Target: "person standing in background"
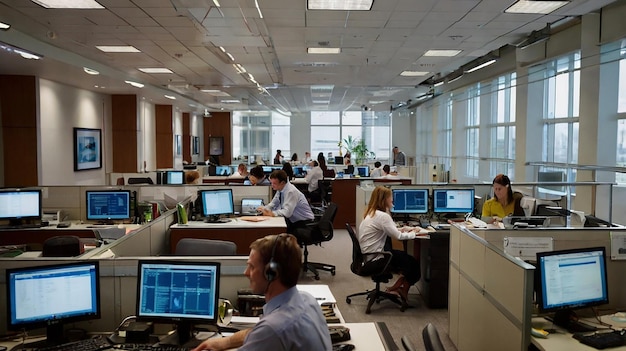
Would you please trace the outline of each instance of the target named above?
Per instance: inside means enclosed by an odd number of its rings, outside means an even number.
[[[282,164],[283,160],[282,152],[279,148],[276,152],[276,154],[273,161],[273,164],[278,164],[278,165]]]
[[[405,153],[401,151],[398,147],[399,146],[394,146],[393,150],[392,150],[394,155],[393,164],[395,166],[405,166],[406,164],[406,157]]]

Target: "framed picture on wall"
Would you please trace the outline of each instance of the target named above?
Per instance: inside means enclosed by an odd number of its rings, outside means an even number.
[[[182,154],[182,136],[180,135],[175,135],[175,151],[177,156],[183,155]]]
[[[223,155],[224,138],[222,137],[209,137],[209,155],[212,156],[219,156]]]
[[[74,171],[78,171],[102,168],[102,154],[101,133],[101,129],[73,128],[74,142]]]
[[[199,137],[197,136],[192,136],[192,154],[194,155],[198,155],[199,153]]]

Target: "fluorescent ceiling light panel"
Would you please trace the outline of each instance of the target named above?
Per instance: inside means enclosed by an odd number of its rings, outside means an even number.
[[[84,72],[91,75],[99,75],[99,72],[95,70],[85,67],[83,67]]]
[[[132,81],[125,80],[127,81],[124,82],[134,87],[141,88],[145,87],[144,86],[144,84]]]
[[[440,50],[434,49],[432,50],[428,50],[425,54],[424,52],[424,56],[435,57],[452,57],[457,55],[463,51],[461,50]]]
[[[470,73],[476,71],[492,64],[496,62],[496,60],[494,59],[492,59],[470,69],[465,71],[465,73]]]
[[[213,0],[213,4],[214,3],[216,7],[221,7],[221,6],[218,0]]]
[[[220,90],[212,89],[201,89],[201,91],[210,95],[217,97],[227,97],[232,96],[226,92]]]
[[[96,46],[96,48],[104,52],[113,53],[136,53],[141,52],[141,51],[134,47],[129,45],[127,46],[113,46],[104,45],[100,46]]]
[[[141,72],[151,74],[158,74],[165,73],[169,74],[173,73],[172,71],[166,68],[161,68],[155,67],[157,68],[138,68]]]
[[[308,54],[338,54],[341,52],[341,48],[329,48],[323,47],[325,48],[317,47],[318,48],[309,47],[307,50]]]
[[[104,9],[104,7],[94,0],[33,0],[31,1],[43,7],[48,8],[53,8],[57,9],[61,8],[68,9]]]
[[[408,71],[404,71],[399,75],[406,77],[410,77],[423,76],[429,74],[430,72],[417,71],[413,71],[407,70]]]
[[[176,97],[174,96],[168,95],[164,95],[165,98],[173,100],[176,100]]]
[[[258,2],[258,0],[255,0],[255,5],[259,15],[261,19],[263,19],[263,15],[260,9]]]
[[[0,22],[0,29],[5,30],[10,28],[10,25],[6,23],[2,22]]]
[[[240,103],[240,100],[236,99],[224,99],[226,100],[222,100],[219,102],[224,103]]]
[[[356,11],[367,11],[371,10],[373,4],[373,0],[308,0],[308,10],[333,10]]]
[[[570,3],[570,1],[542,1],[538,0],[534,1],[520,0],[515,3],[505,10],[505,13],[513,13],[536,14],[549,14],[554,11]]]

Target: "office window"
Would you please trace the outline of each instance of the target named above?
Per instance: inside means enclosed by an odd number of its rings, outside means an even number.
[[[480,124],[480,83],[478,83],[467,89],[467,101],[466,99],[467,114],[465,126],[466,140],[466,154],[467,158],[466,165],[466,176],[473,178],[479,178],[479,140],[480,132],[479,128]]]
[[[496,78],[492,83],[491,103],[492,105],[492,123],[490,127],[491,140],[490,147],[490,174],[497,174],[501,173],[506,174],[513,179],[515,166],[515,126],[516,92],[516,73],[512,73]]]
[[[446,169],[449,169],[451,163],[452,149],[452,110],[453,106],[451,93],[443,102],[438,111],[437,142],[437,149],[435,153],[442,156],[443,160],[446,165]]]
[[[234,111],[232,119],[232,155],[238,160],[243,160],[245,156],[250,156],[261,155],[264,160],[272,160],[276,150],[281,148],[283,155],[290,155],[290,118],[277,113],[268,111],[254,112],[249,112]]]
[[[609,56],[608,60],[613,59],[614,52],[611,51],[615,50],[618,54],[618,68],[619,72],[618,77],[618,90],[617,113],[618,118],[617,125],[617,135],[616,166],[621,167],[626,167],[626,39],[625,39],[618,42],[607,45],[609,52],[606,56]],[[626,183],[626,173],[616,173],[615,178],[616,182],[622,184]]]

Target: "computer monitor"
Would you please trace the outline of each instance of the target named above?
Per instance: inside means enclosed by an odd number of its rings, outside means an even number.
[[[216,169],[216,175],[221,176],[227,176],[231,175],[231,167],[229,166],[217,166]]]
[[[428,213],[429,209],[428,200],[429,193],[428,189],[397,189],[392,189],[393,206],[391,212],[395,214],[423,214]]]
[[[433,189],[433,212],[438,213],[471,213],[474,209],[474,188],[469,188],[467,189]]]
[[[608,303],[608,292],[605,247],[591,247],[556,251],[542,252],[536,254],[537,259],[536,298],[540,313],[556,312],[553,319],[555,324],[570,330],[577,331],[576,325],[573,321],[573,310],[600,305]]]
[[[166,174],[166,184],[169,184],[180,185],[185,183],[184,171],[167,171]]]
[[[367,166],[357,166],[357,171],[359,176],[362,177],[369,177],[369,167]]]
[[[297,166],[293,167],[294,176],[299,177],[301,177],[305,175],[304,169],[303,166]]]
[[[215,262],[170,261],[158,260],[138,260],[137,289],[136,314],[138,320],[175,323],[177,327],[176,332],[169,338],[160,341],[164,344],[184,345],[192,339],[192,330],[193,324],[203,324],[216,325],[218,318],[220,263]]]
[[[122,221],[130,218],[130,191],[126,190],[88,190],[86,193],[86,218],[87,220],[111,223],[116,220]]]
[[[219,189],[215,190],[203,190],[199,192],[202,200],[202,213],[205,218],[205,221],[214,223],[217,222],[226,222],[229,220],[221,219],[220,216],[225,215],[230,215],[234,214],[234,209],[232,189]]]
[[[24,220],[41,220],[42,216],[42,194],[40,189],[32,189],[28,190],[24,189],[5,189],[0,191],[0,220],[8,220],[10,225],[21,225]]]
[[[6,269],[6,274],[8,329],[17,331],[41,328],[46,328],[46,340],[36,345],[29,344],[28,347],[38,347],[59,344],[65,342],[63,335],[63,325],[72,322],[97,319],[101,317],[99,278],[99,262],[90,260],[66,264],[56,264],[44,266],[36,266]]]

